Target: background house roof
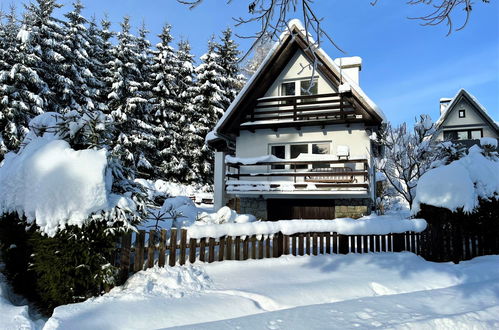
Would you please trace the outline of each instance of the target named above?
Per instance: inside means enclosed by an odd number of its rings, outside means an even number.
[[[451,100],[436,122],[435,125],[437,129],[441,128],[441,127],[459,101],[463,98],[467,99],[475,108],[484,120],[489,123],[492,128],[495,129],[496,133],[499,134],[499,128],[496,122],[490,117],[485,108],[479,102],[474,96],[464,89],[462,87],[458,92]]]

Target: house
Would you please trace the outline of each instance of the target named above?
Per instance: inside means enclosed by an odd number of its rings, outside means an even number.
[[[451,99],[443,97],[440,101],[440,116],[435,125],[437,130],[434,136],[435,140],[440,141],[449,140],[458,141],[468,147],[474,144],[477,144],[480,138],[485,137],[499,138],[499,127],[489,115],[486,110],[478,101],[474,96],[464,89],[462,89]]]
[[[291,20],[287,31],[283,33],[253,76],[244,87],[207,137],[207,144],[215,150],[215,208],[228,204],[241,213],[251,213],[264,220],[294,219],[331,219],[339,217],[359,217],[371,211],[375,190],[371,156],[374,148],[370,138],[385,120],[384,114],[362,90],[359,86],[359,77],[362,61],[359,57],[340,58],[333,61],[306,33],[299,20]]]

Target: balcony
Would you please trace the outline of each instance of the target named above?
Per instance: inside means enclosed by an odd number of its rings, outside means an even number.
[[[227,167],[226,180],[226,192],[231,193],[269,193],[273,192],[296,193],[315,193],[319,192],[326,193],[338,192],[345,193],[367,193],[369,189],[370,172],[367,159],[293,160],[277,160],[272,156],[265,156],[255,161],[240,161],[236,158],[229,157],[226,163]],[[265,158],[271,159],[269,162]]]
[[[259,128],[269,128],[276,129],[281,127],[298,126],[309,126],[345,123],[362,122],[363,120],[361,115],[357,115],[355,111],[355,102],[350,92],[343,93],[334,93],[313,95],[295,96],[271,97],[266,97],[258,99],[253,111],[244,118],[240,128],[252,131]]]

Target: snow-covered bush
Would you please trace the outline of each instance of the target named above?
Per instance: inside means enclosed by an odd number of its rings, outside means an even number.
[[[414,202],[412,212],[418,216],[426,219],[431,227],[432,232],[444,231],[451,232],[453,237],[459,239],[464,232],[467,237],[479,236],[485,238],[484,242],[488,242],[487,236],[495,237],[499,236],[499,223],[498,219],[499,201],[499,158],[496,153],[485,150],[476,145],[470,148],[467,155],[450,163],[430,170],[421,177],[416,192],[416,198]]]
[[[134,182],[134,173],[123,168],[115,156],[107,150],[113,123],[102,113],[98,111],[91,113],[71,111],[66,114],[46,113],[33,119],[30,124],[30,129],[18,153],[8,153],[0,166],[0,210],[2,229],[2,241],[10,244],[3,247],[9,278],[13,279],[14,289],[21,290],[27,280],[32,286],[32,292],[27,294],[44,312],[50,313],[51,309],[59,305],[83,300],[101,293],[105,286],[112,286],[117,280],[115,268],[110,264],[117,234],[134,228],[144,216],[146,194],[141,186]],[[24,281],[15,281],[21,277]]]
[[[449,164],[438,167],[430,170],[422,176],[416,190],[416,196],[412,209],[413,213],[420,212],[420,204],[432,205],[432,206],[445,208],[453,212],[459,210],[470,213],[476,210],[479,205],[480,199],[485,201],[499,199],[499,158],[495,152],[488,153],[476,145],[470,148],[466,156]]]

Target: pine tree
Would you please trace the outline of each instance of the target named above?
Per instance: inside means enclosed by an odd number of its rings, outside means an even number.
[[[32,117],[43,112],[46,107],[49,90],[45,81],[40,77],[39,73],[42,69],[42,60],[36,39],[37,29],[30,27],[31,17],[25,15],[23,27],[18,28],[14,12],[10,13],[7,24],[3,27],[4,35],[5,56],[0,73],[0,160],[3,159],[5,152],[14,151],[18,149],[28,129],[29,122]]]
[[[142,148],[147,141],[147,135],[150,134],[151,128],[143,119],[147,114],[149,100],[144,90],[144,85],[145,79],[140,69],[143,60],[140,47],[137,42],[137,38],[130,33],[130,25],[129,18],[126,16],[121,24],[122,30],[117,36],[118,40],[118,44],[113,48],[112,52],[113,58],[109,64],[111,76],[107,79],[107,83],[111,86],[111,90],[108,96],[111,114],[116,123],[116,137],[113,144],[113,152],[116,153],[123,162],[125,166],[135,170],[139,167],[144,168],[144,164],[150,163],[141,152]]]
[[[240,73],[240,69],[238,64],[240,52],[238,49],[238,45],[232,39],[232,30],[229,28],[222,32],[221,43],[217,44],[215,50],[218,55],[217,62],[224,71],[222,85],[223,97],[221,102],[223,106],[224,111],[229,107],[230,103],[234,100],[238,93],[245,83],[245,77]]]
[[[87,112],[96,109],[104,109],[105,105],[100,102],[99,96],[102,83],[97,75],[102,65],[93,55],[95,49],[92,48],[92,40],[88,31],[84,25],[89,22],[80,14],[84,6],[77,0],[73,5],[73,10],[64,16],[69,20],[66,24],[66,29],[67,33],[64,42],[66,47],[66,58],[63,66],[63,74],[67,80],[72,82],[66,85],[65,92],[66,102],[63,103],[64,107],[61,112],[67,112],[75,110],[81,113]]]
[[[178,142],[179,146],[178,148],[181,152],[177,155],[179,167],[181,168],[179,175],[179,181],[183,183],[192,183],[196,179],[196,175],[191,164],[193,158],[191,154],[193,149],[190,132],[195,116],[193,102],[196,90],[194,60],[194,56],[191,52],[191,48],[188,41],[180,41],[178,44],[177,58],[178,56],[178,73],[176,77],[176,84],[178,89],[177,98],[181,108],[180,112],[181,114],[179,122],[180,133]]]
[[[205,139],[207,134],[215,125],[218,120],[224,113],[224,106],[228,101],[224,94],[223,88],[225,71],[219,64],[219,56],[216,52],[216,46],[213,36],[208,45],[208,52],[201,57],[202,63],[196,68],[197,86],[195,91],[196,95],[192,102],[194,108],[191,129],[191,142],[193,146],[192,152],[193,154],[192,166],[199,183],[208,184],[213,182],[212,172],[213,164],[213,154],[205,144]]]
[[[171,26],[167,24],[163,27],[162,32],[159,36],[160,41],[156,46],[157,50],[154,51],[153,64],[152,68],[153,72],[152,78],[153,84],[153,107],[152,112],[156,126],[157,139],[156,143],[157,147],[157,153],[155,159],[155,165],[158,171],[158,177],[176,181],[183,181],[185,169],[188,166],[182,161],[184,152],[182,140],[183,136],[183,129],[185,118],[182,114],[181,91],[179,84],[182,74],[180,71],[181,67],[180,60],[177,54],[171,45],[173,39],[170,32]]]
[[[65,28],[65,23],[61,20],[53,17],[53,12],[62,6],[55,0],[34,0],[27,8],[27,15],[29,18],[26,23],[33,46],[36,47],[41,59],[40,66],[37,72],[41,79],[47,83],[50,91],[47,100],[45,111],[58,112],[67,111],[74,103],[74,87],[73,82],[67,75],[70,68],[71,59],[72,55],[65,42],[65,37],[68,32]]]
[[[90,26],[90,35],[93,40],[94,50],[93,54],[98,62],[102,65],[101,69],[98,73],[98,77],[102,82],[100,97],[102,103],[106,104],[106,109],[102,110],[109,115],[109,107],[107,106],[108,100],[108,96],[111,92],[112,88],[111,84],[112,80],[112,73],[111,69],[113,64],[113,46],[111,40],[115,34],[111,29],[110,31],[111,23],[106,15],[101,21],[101,28]]]

